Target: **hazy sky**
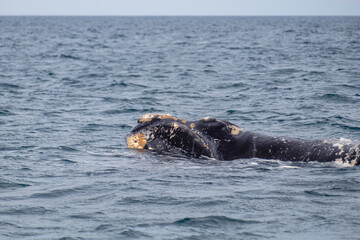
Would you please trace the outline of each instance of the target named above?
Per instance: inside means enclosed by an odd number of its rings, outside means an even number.
[[[0,0],[0,15],[355,15],[360,16],[360,0]]]

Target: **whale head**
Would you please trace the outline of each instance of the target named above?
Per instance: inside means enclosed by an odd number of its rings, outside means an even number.
[[[135,149],[145,149],[154,150],[160,152],[180,152],[189,156],[200,157],[206,157],[223,160],[224,158],[224,154],[219,152],[222,147],[222,143],[227,143],[231,142],[233,137],[239,135],[242,131],[240,128],[226,121],[220,121],[214,118],[209,117],[193,122],[187,121],[183,119],[179,119],[168,114],[161,114],[153,113],[151,114],[146,114],[140,117],[137,124],[126,137],[126,143],[128,148]]]

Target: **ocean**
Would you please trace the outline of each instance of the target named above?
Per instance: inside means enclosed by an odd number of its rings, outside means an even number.
[[[330,163],[300,163],[258,159],[239,159],[231,161],[220,161],[158,154],[147,151],[139,151],[126,148],[125,137],[142,114],[154,112],[168,113],[179,118],[194,120],[209,116],[229,121],[247,130],[275,136],[284,136],[335,141],[360,141],[360,17],[0,17],[0,239],[205,239],[360,239],[360,168]]]

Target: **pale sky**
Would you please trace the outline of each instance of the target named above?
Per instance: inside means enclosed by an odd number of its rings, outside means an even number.
[[[143,16],[154,15],[166,16],[179,15],[233,15],[237,16],[260,15],[321,15],[351,15],[360,16],[360,0],[0,0],[0,15],[104,15],[127,16],[135,16],[139,15]]]

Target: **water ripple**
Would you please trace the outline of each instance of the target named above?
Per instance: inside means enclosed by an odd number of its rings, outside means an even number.
[[[0,238],[9,239],[234,239],[309,239],[313,238],[334,239],[353,239],[358,237],[358,222],[359,167],[350,168],[330,163],[296,163],[257,159],[241,159],[225,162],[127,149],[124,137],[136,123],[139,116],[149,112],[165,112],[191,121],[210,116],[230,121],[247,130],[272,135],[282,135],[312,139],[326,139],[333,143],[341,143],[346,138],[358,143],[360,127],[359,57],[360,17],[0,17],[0,193]]]
[[[178,225],[188,226],[197,227],[217,227],[228,224],[237,224],[241,225],[254,224],[259,224],[262,222],[251,220],[247,220],[231,218],[224,216],[205,216],[207,217],[188,218],[184,218],[173,222],[173,224]]]

